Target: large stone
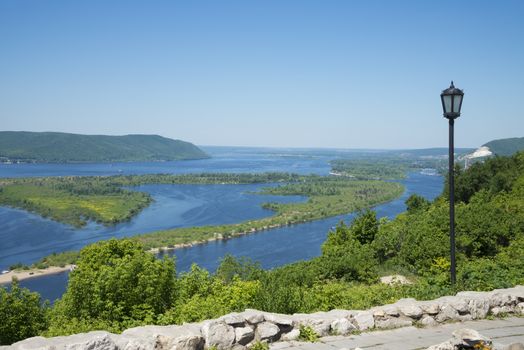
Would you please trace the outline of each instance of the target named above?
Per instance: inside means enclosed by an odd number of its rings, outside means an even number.
[[[281,339],[283,341],[293,341],[298,340],[298,339],[300,335],[300,330],[298,329],[294,329],[289,332],[284,334],[282,334]]]
[[[235,328],[235,342],[238,343],[242,345],[246,345],[253,340],[255,336],[255,332],[252,328],[248,326],[249,327],[241,327]]]
[[[360,331],[371,329],[375,326],[375,321],[372,312],[362,311],[358,313],[352,318],[354,319],[354,323]]]
[[[325,313],[316,313],[312,314],[297,314],[293,315],[293,317],[295,328],[302,326],[308,326],[312,328],[317,335],[321,337],[329,335],[331,328],[331,324],[335,319],[331,317]]]
[[[264,322],[259,324],[258,323],[256,330],[256,339],[262,341],[266,341],[271,342],[277,340],[280,334],[280,328],[276,325],[272,323],[268,322]]]
[[[398,303],[397,301],[397,306],[400,312],[401,313],[406,316],[414,319],[418,319],[423,315],[423,311],[417,304],[419,303],[414,299],[401,299]]]
[[[229,349],[235,341],[235,331],[233,327],[226,324],[222,322],[213,321],[209,321],[204,323],[202,327],[202,335],[204,336],[205,342],[208,347],[215,346],[220,350]]]
[[[199,324],[187,324],[180,326],[147,326],[131,328],[123,332],[116,340],[119,349],[126,350],[147,350],[151,349],[160,350],[198,350],[203,348],[204,342],[204,337],[202,337]]]
[[[440,309],[440,304],[436,301],[423,301],[418,303],[418,305],[422,310],[425,314],[431,315],[435,315],[439,313]]]
[[[103,334],[105,335],[96,336],[90,339],[81,340],[67,345],[65,346],[65,350],[116,350],[117,347],[114,341],[109,334]]]
[[[488,346],[492,344],[491,340],[483,336],[475,330],[471,329],[464,328],[453,331],[452,336],[453,336],[451,340],[457,348],[465,348],[463,347],[470,348],[482,348],[481,345],[488,345]]]
[[[427,315],[423,317],[422,318],[420,321],[420,325],[421,325],[425,327],[430,327],[438,325],[438,322],[431,316]]]
[[[273,323],[280,326],[289,327],[293,325],[293,321],[291,317],[287,315],[276,314],[270,313],[266,313],[264,316],[266,321]]]
[[[246,310],[240,314],[245,320],[247,322],[252,325],[257,325],[255,324],[261,323],[265,321],[265,317],[263,312],[256,310],[252,309],[248,309]]]
[[[392,318],[381,319],[375,320],[375,326],[376,328],[385,329],[391,329],[404,327],[413,325],[413,320],[409,318],[405,317],[390,317]]]
[[[357,328],[346,318],[339,318],[341,319],[337,319],[331,323],[330,327],[332,332],[337,335],[346,335],[350,333]]]
[[[498,307],[494,307],[491,309],[491,313],[495,316],[504,315],[511,313],[512,313],[516,310],[515,309],[513,306],[507,305],[503,305],[505,306]]]
[[[515,308],[515,312],[521,315],[524,315],[524,302],[520,302],[522,303],[517,304]]]
[[[232,326],[239,326],[244,325],[245,321],[245,320],[243,316],[237,313],[231,313],[226,315],[219,318],[218,320]]]
[[[518,296],[504,290],[496,290],[492,292],[491,291],[489,301],[490,299],[490,307],[492,308],[496,307],[500,307],[508,305],[514,305],[518,304],[519,301]]]
[[[459,316],[459,315],[456,309],[454,309],[451,305],[447,305],[443,307],[442,307],[439,313],[439,314],[436,315],[435,320],[440,323],[450,320],[458,320]]]
[[[426,349],[428,350],[456,350],[455,346],[454,345],[451,341],[447,341],[440,344],[432,346]]]

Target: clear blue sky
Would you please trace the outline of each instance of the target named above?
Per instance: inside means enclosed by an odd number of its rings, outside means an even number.
[[[0,0],[0,130],[59,131],[90,134],[121,134],[136,133],[157,134],[207,145],[362,148],[417,148],[447,145],[447,122],[442,116],[439,94],[453,80],[465,93],[462,115],[456,123],[456,146],[474,147],[496,138],[524,136],[524,1],[402,1],[298,0],[222,1]]]

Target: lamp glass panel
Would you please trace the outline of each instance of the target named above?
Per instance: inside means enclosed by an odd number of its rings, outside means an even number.
[[[454,113],[460,113],[460,109],[463,96],[461,95],[454,95],[454,99],[453,110]]]
[[[450,95],[444,95],[443,97],[442,95],[444,109],[444,113],[448,113],[451,112],[451,108],[452,96]]]

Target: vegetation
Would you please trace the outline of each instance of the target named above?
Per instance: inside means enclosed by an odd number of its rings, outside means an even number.
[[[87,247],[82,250],[77,269],[72,274],[66,294],[49,313],[44,324],[49,324],[43,335],[67,334],[97,329],[120,331],[126,327],[144,324],[167,324],[197,321],[251,308],[280,313],[309,312],[334,309],[365,309],[381,304],[391,303],[401,298],[431,299],[462,290],[490,290],[524,283],[524,152],[509,158],[494,158],[457,174],[457,182],[468,188],[478,181],[471,172],[488,172],[496,168],[494,175],[505,179],[505,187],[491,187],[491,180],[482,182],[471,195],[457,201],[456,220],[458,270],[456,286],[449,286],[448,204],[444,194],[432,203],[415,196],[408,199],[408,210],[393,220],[377,219],[374,211],[364,210],[348,225],[342,222],[328,235],[319,257],[266,271],[248,259],[225,258],[214,275],[195,265],[189,271],[176,276],[173,260],[157,260],[143,251],[144,245],[131,240],[112,240]],[[407,274],[414,284],[390,286],[378,283],[379,274],[395,272]],[[294,188],[284,184],[282,192],[293,193]],[[310,339],[313,335],[304,330],[304,336]]]
[[[406,164],[400,163],[392,159],[372,160],[339,159],[331,161],[332,171],[338,174],[358,179],[401,179],[405,177],[405,174],[408,168]]]
[[[356,181],[345,178],[340,178],[311,176],[302,178],[301,182],[263,189],[262,193],[282,195],[305,195],[309,196],[308,202],[283,204],[279,203],[266,203],[263,207],[276,211],[275,216],[256,220],[251,220],[237,224],[172,229],[136,236],[132,238],[139,241],[147,248],[164,247],[172,247],[178,244],[233,237],[247,233],[288,225],[310,221],[351,212],[359,209],[368,207],[391,200],[401,194],[404,187],[398,183],[374,181]]]
[[[42,305],[39,294],[20,287],[17,280],[13,280],[10,291],[0,287],[0,345],[7,345],[23,339],[37,335],[48,327],[48,318],[47,316],[48,306],[47,302]]]
[[[227,174],[149,175],[86,177],[60,177],[0,179],[0,204],[23,209],[34,212],[42,216],[78,227],[82,227],[90,220],[109,225],[128,220],[137,214],[151,203],[152,199],[149,194],[122,188],[147,184],[218,184],[259,183],[291,181],[299,180],[299,175],[280,173],[266,173],[264,174]]]
[[[492,152],[496,155],[503,156],[510,156],[514,154],[519,151],[524,150],[524,137],[519,138],[510,138],[495,140],[489,142],[483,145],[489,148],[491,152]]]
[[[156,135],[130,135],[120,136],[86,135],[52,132],[22,132],[2,131],[0,135],[0,157],[14,161],[45,162],[61,163],[66,162],[118,162],[141,161],[159,161],[208,158],[209,156],[196,146],[188,142],[166,138]]]

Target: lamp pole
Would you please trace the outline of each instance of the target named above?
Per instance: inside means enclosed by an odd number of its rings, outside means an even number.
[[[462,90],[455,88],[452,80],[450,87],[442,91],[441,96],[441,100],[443,108],[443,116],[448,119],[449,123],[449,176],[448,180],[449,190],[450,241],[450,256],[451,264],[450,268],[451,278],[451,284],[455,286],[456,280],[456,268],[455,245],[455,226],[454,181],[454,120],[460,116],[461,107],[464,94]]]

